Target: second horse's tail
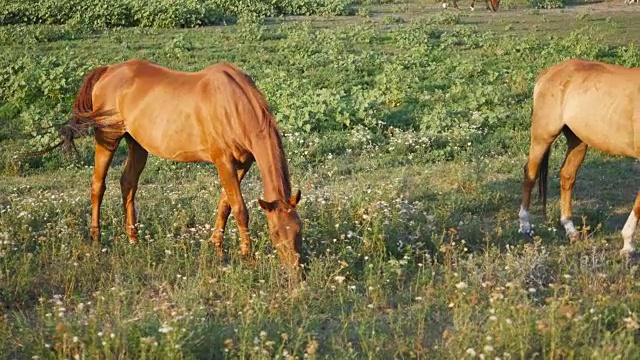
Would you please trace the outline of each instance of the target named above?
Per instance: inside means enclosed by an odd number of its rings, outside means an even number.
[[[538,172],[539,195],[542,200],[542,207],[543,215],[546,219],[547,188],[548,188],[547,178],[548,180],[548,167],[551,148],[550,144],[543,156]]]

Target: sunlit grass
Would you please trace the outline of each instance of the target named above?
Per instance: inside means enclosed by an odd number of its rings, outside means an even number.
[[[517,210],[520,202],[522,168],[528,146],[529,91],[538,68],[567,56],[581,55],[630,64],[640,64],[638,50],[601,44],[594,28],[562,38],[533,35],[523,39],[460,25],[441,25],[437,17],[424,17],[387,27],[369,24],[335,24],[334,28],[287,21],[262,28],[259,41],[250,30],[236,28],[163,31],[131,29],[97,33],[79,40],[32,44],[37,51],[64,59],[65,45],[95,62],[146,55],[174,67],[193,70],[220,59],[242,63],[256,77],[280,119],[294,187],[303,190],[299,211],[304,223],[305,282],[293,282],[283,271],[271,245],[264,215],[256,202],[262,192],[258,171],[253,168],[243,183],[256,259],[254,266],[236,256],[239,245],[234,219],[229,220],[224,246],[230,260],[220,261],[209,243],[220,187],[213,165],[171,163],[152,156],[142,176],[137,199],[141,243],[127,243],[118,178],[123,168],[124,146],[116,154],[102,208],[103,240],[98,244],[89,243],[91,138],[79,141],[83,165],[77,167],[56,154],[27,161],[12,156],[17,150],[35,145],[21,138],[2,141],[0,194],[0,353],[9,358],[125,358],[130,359],[272,358],[583,359],[638,359],[640,288],[638,265],[617,256],[622,243],[619,233],[635,197],[635,161],[590,153],[577,179],[574,221],[584,238],[571,244],[558,224],[558,171],[565,148],[561,139],[552,151],[548,218],[545,222],[536,201],[531,211],[536,236],[528,240],[517,234]],[[608,22],[602,29],[615,32],[620,29]],[[40,102],[26,115],[40,114]],[[63,92],[48,99],[68,99]]]

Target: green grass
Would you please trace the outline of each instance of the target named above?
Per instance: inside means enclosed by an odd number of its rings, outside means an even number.
[[[6,358],[112,358],[133,359],[282,358],[571,359],[640,359],[640,277],[637,264],[619,258],[620,234],[635,195],[637,161],[590,152],[577,180],[573,218],[584,238],[571,244],[559,224],[559,169],[564,151],[563,139],[555,145],[551,160],[548,220],[543,219],[537,201],[531,209],[536,237],[527,240],[517,233],[522,171],[526,155],[533,80],[540,69],[566,58],[580,56],[640,67],[640,54],[635,46],[640,36],[632,11],[600,11],[584,17],[568,10],[533,13],[520,7],[494,14],[462,11],[458,17],[444,14],[431,2],[411,2],[408,9],[396,10],[399,5],[371,6],[371,17],[269,19],[264,23],[182,30],[117,29],[87,32],[67,27],[24,27],[20,36],[11,35],[14,28],[0,29],[1,52],[1,88],[0,171],[0,351]],[[236,257],[239,244],[234,220],[230,220],[224,246],[230,257],[228,264],[218,260],[209,240],[220,188],[214,167],[206,164],[178,164],[150,157],[137,195],[141,243],[127,244],[118,181],[126,155],[122,144],[109,174],[102,216],[103,242],[95,245],[88,240],[92,138],[79,141],[82,165],[74,165],[56,153],[28,161],[13,156],[20,151],[39,148],[54,138],[49,134],[37,142],[29,140],[41,125],[66,116],[80,80],[89,67],[121,61],[132,57],[144,57],[177,69],[196,70],[218,61],[233,61],[255,77],[281,123],[294,187],[302,189],[303,251],[306,258],[306,282],[294,283],[283,273],[269,240],[264,214],[256,202],[262,192],[258,170],[252,169],[243,183],[257,263],[253,266]],[[384,19],[396,15],[403,22]]]

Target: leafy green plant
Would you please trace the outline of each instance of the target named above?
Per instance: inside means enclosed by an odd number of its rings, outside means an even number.
[[[229,22],[229,18],[237,18],[243,16],[256,16],[260,17],[282,15],[352,15],[354,11],[350,0],[288,0],[284,1],[262,0],[179,0],[175,1],[163,0],[151,2],[140,0],[111,0],[107,2],[96,0],[38,0],[33,3],[22,0],[17,1],[1,0],[0,5],[0,25],[15,24],[65,24],[70,22],[98,28],[129,26],[137,26],[163,28],[194,27]]]
[[[460,17],[459,13],[446,11],[447,12],[442,12],[435,16],[434,21],[438,24],[447,25],[456,24],[460,23]]]
[[[384,17],[382,23],[388,25],[395,24],[404,22],[404,20],[402,17],[390,15],[388,15]]]
[[[85,30],[77,31],[68,25],[62,26],[53,26],[25,25],[20,24],[18,25],[9,25],[0,27],[0,44],[9,45],[33,45],[39,43],[53,42],[63,40],[71,40],[79,38],[85,34]]]
[[[595,27],[584,27],[574,14],[559,14],[574,31],[560,30],[533,17],[521,16],[546,31],[525,31],[489,15],[473,15],[474,26],[462,20],[443,25],[441,17],[424,10],[393,26],[380,26],[379,20],[263,19],[301,1],[204,1],[205,17],[197,26],[246,16],[250,21],[233,26],[173,30],[141,28],[103,29],[121,23],[102,16],[71,19],[63,25],[14,25],[0,29],[4,52],[0,53],[0,304],[0,353],[15,358],[233,358],[423,358],[427,359],[600,358],[634,358],[638,352],[638,268],[618,257],[619,228],[599,224],[615,209],[628,207],[627,183],[633,183],[633,162],[591,153],[582,169],[582,226],[590,241],[568,242],[557,223],[537,220],[534,239],[522,239],[517,233],[517,209],[531,117],[531,93],[539,70],[567,58],[581,57],[638,67],[640,52],[631,40],[620,46],[621,38],[636,39],[638,35],[624,30],[626,17],[617,15]],[[173,69],[198,70],[218,61],[232,61],[255,79],[279,122],[294,188],[303,188],[303,201],[297,206],[304,223],[302,250],[306,257],[306,281],[296,284],[281,272],[263,213],[254,200],[263,197],[259,173],[254,166],[242,182],[256,254],[252,265],[238,258],[235,225],[227,227],[228,260],[220,261],[209,243],[221,187],[209,164],[174,163],[150,155],[137,192],[141,243],[128,244],[124,240],[122,198],[118,182],[127,155],[124,142],[116,150],[102,206],[103,243],[88,244],[90,183],[94,145],[90,137],[77,141],[85,166],[72,166],[57,153],[25,159],[16,154],[50,145],[57,135],[45,127],[68,117],[77,88],[90,67],[142,56]],[[187,24],[194,12],[157,14],[164,1],[145,16],[150,25]],[[1,14],[25,12],[33,22],[45,23],[35,10],[16,6],[15,1],[0,9]],[[136,26],[133,6],[123,8],[125,26]],[[552,151],[551,166],[561,165],[563,151]]]
[[[567,0],[529,0],[529,3],[532,8],[537,9],[551,9],[564,8],[567,3]]]
[[[139,26],[148,27],[168,28],[183,27],[195,27],[202,24],[202,19],[205,17],[206,11],[204,4],[196,0],[181,0],[177,1],[169,0],[160,0],[162,1],[147,2],[137,1],[132,3],[132,10],[134,14],[134,18]]]
[[[264,18],[254,13],[243,13],[238,20],[239,32],[245,41],[250,41],[261,40],[263,37],[265,32],[264,23]]]
[[[367,7],[359,7],[357,11],[357,15],[361,17],[367,17],[367,18],[371,16],[371,9]]]
[[[185,56],[194,49],[194,45],[191,39],[187,37],[182,33],[180,33],[168,42],[164,49],[167,56],[177,58],[181,58]]]

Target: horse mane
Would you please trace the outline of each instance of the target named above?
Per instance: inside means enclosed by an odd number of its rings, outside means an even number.
[[[284,154],[284,150],[280,133],[277,123],[262,92],[259,90],[254,81],[250,76],[242,71],[236,66],[230,63],[224,63],[222,71],[228,76],[240,87],[251,103],[260,124],[259,132],[268,134],[266,135],[274,137],[279,151],[275,154],[276,160],[281,166],[281,173],[285,186],[286,196],[289,197],[291,193],[291,188],[290,175],[286,159]]]
[[[276,155],[278,158],[278,160],[282,165],[281,169],[283,181],[285,186],[285,202],[291,195],[291,186],[290,175],[287,162],[285,158],[282,141],[279,131],[275,128],[273,132],[278,147],[280,150]]]
[[[258,88],[252,78],[233,64],[229,63],[222,63],[222,71],[232,79],[242,90],[249,100],[260,122],[260,131],[264,131],[268,125],[277,129],[277,124],[275,118],[272,114],[268,104],[262,92]]]

